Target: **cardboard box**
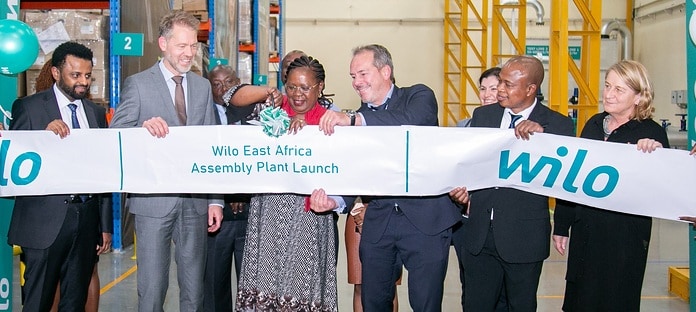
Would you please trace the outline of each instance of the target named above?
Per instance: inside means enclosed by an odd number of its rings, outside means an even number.
[[[689,267],[678,267],[670,266],[668,269],[668,288],[669,292],[674,294],[678,296],[682,299],[689,303],[690,299],[689,272]]]
[[[171,9],[174,10],[183,10],[183,0],[173,0],[172,7]]]
[[[26,71],[25,72],[25,80],[24,78],[26,89],[26,95],[31,95],[36,93],[36,80],[39,75],[40,71],[40,69],[30,69]]]
[[[90,99],[99,100],[107,100],[108,102],[109,96],[109,86],[108,84],[109,80],[107,75],[107,71],[103,70],[92,70],[92,82],[90,88]]]
[[[84,45],[92,50],[93,54],[93,69],[95,70],[99,69],[100,70],[108,69],[109,59],[108,41],[104,40],[75,40],[79,43]]]
[[[205,0],[183,0],[182,2],[182,6],[184,11],[207,11],[207,1]]]
[[[109,33],[107,28],[108,22],[108,18],[104,15],[85,12],[79,12],[77,11],[73,13],[74,22],[72,31],[70,34],[71,39],[76,40],[104,40],[109,38]]]

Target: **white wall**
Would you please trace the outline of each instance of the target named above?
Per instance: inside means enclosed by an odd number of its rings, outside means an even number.
[[[352,88],[349,73],[349,64],[352,56],[351,49],[359,45],[378,43],[390,49],[394,62],[394,73],[398,85],[406,86],[418,83],[424,83],[432,88],[441,101],[443,73],[443,36],[442,25],[443,11],[441,1],[405,0],[348,0],[344,1],[308,0],[286,0],[286,51],[297,49],[303,50],[320,61],[327,71],[327,82],[326,93],[336,93],[334,101],[340,108],[359,108],[360,100]]]
[[[350,86],[349,67],[352,48],[360,44],[379,43],[391,50],[394,60],[397,85],[405,86],[420,82],[428,85],[434,90],[439,102],[442,103],[443,77],[443,26],[444,1],[418,0],[287,0],[286,5],[286,50],[301,49],[320,60],[327,70],[327,93],[336,93],[335,102],[342,108],[358,108],[359,100]],[[649,71],[655,87],[656,119],[669,118],[672,124],[678,126],[680,120],[673,114],[681,112],[676,106],[670,103],[670,90],[686,89],[685,32],[684,11],[674,10],[669,13],[657,14],[653,17],[637,20],[634,25],[634,59],[643,62]],[[536,12],[530,6],[527,10],[527,32],[529,38],[549,38],[551,0],[540,0],[546,11],[546,26],[535,26]],[[613,0],[602,2],[602,21],[608,21],[614,19],[625,20],[626,0]],[[578,30],[582,25],[577,22],[579,15],[570,0],[569,27]],[[660,0],[640,0],[636,5],[646,5]]]

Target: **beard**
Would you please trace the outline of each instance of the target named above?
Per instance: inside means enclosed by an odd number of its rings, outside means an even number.
[[[66,84],[61,80],[57,82],[57,86],[67,95],[71,98],[74,99],[82,99],[86,97],[88,93],[89,87],[89,85],[84,85],[76,84],[72,86],[70,86]],[[80,92],[75,89],[78,87],[84,87],[86,91]]]

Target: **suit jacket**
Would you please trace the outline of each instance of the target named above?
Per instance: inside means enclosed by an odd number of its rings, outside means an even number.
[[[44,196],[20,196],[16,197],[8,234],[8,243],[36,249],[45,249],[52,245],[64,221],[67,210],[70,195],[46,195]],[[54,120],[62,118],[53,87],[33,95],[18,99],[13,103],[12,110],[13,119],[10,124],[9,130],[45,130],[48,124]],[[89,202],[94,204],[96,209],[100,209],[100,220],[96,220],[104,232],[112,232],[112,216],[109,194],[95,194],[98,198]],[[106,128],[106,110],[86,99],[82,99],[83,106],[90,128]]]
[[[534,194],[510,188],[496,187],[470,192],[470,200],[469,221],[467,225],[466,248],[469,252],[475,255],[480,253],[485,242],[491,225],[497,250],[502,259],[510,263],[526,263],[542,261],[549,256],[550,244],[550,221],[548,197]],[[528,119],[538,123],[544,127],[546,133],[574,136],[574,126],[571,119],[551,110],[538,102]],[[493,104],[479,107],[474,110],[470,126],[477,127],[499,128],[505,109],[499,104]],[[557,201],[557,205],[564,205],[564,201]],[[494,216],[491,221],[491,209]]]
[[[182,126],[178,119],[172,98],[169,93],[165,79],[157,63],[150,68],[126,78],[121,92],[120,103],[111,121],[111,128],[141,127],[143,122],[153,117],[162,117],[169,126]],[[215,109],[209,80],[188,71],[186,75],[187,84],[186,101],[187,125],[215,125]],[[164,217],[172,210],[181,194],[129,194],[129,205],[131,213],[153,217]],[[224,205],[221,197],[217,195],[199,194],[189,194],[195,203],[196,209],[200,215],[207,213],[209,204]]]
[[[369,202],[369,208],[366,212],[361,238],[376,243],[382,236],[386,228],[388,219],[396,204],[419,231],[427,235],[434,235],[448,229],[462,218],[448,194],[436,196],[402,197],[382,196],[364,197],[363,202]],[[419,84],[411,87],[400,88],[395,86],[392,95],[383,106],[387,104],[387,109],[375,111],[370,110],[366,103],[362,103],[359,111],[369,126],[408,125],[437,126],[438,122],[437,114],[438,110],[437,102],[432,90],[425,85]],[[352,207],[351,200],[346,200],[348,207]]]

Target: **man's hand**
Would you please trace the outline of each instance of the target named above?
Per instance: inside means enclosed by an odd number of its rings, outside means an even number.
[[[324,190],[320,188],[321,189],[314,189],[310,197],[310,206],[311,210],[319,213],[324,212],[330,211],[336,209],[338,205],[335,200],[329,197]]]
[[[70,129],[66,123],[61,119],[57,119],[52,121],[47,125],[46,131],[47,130],[52,131],[54,134],[59,135],[60,139],[64,138],[70,134]]]
[[[456,187],[449,192],[449,196],[456,202],[463,205],[467,205],[468,204],[470,199],[469,197],[468,190],[464,187]]]
[[[523,120],[515,126],[515,135],[518,139],[529,140],[530,136],[536,133],[543,133],[544,129],[539,123],[529,120]]]
[[[102,233],[102,245],[97,245],[97,255],[100,255],[106,253],[110,251],[112,247],[112,234],[110,233],[104,233],[106,232]]]
[[[568,241],[568,237],[557,235],[553,235],[552,237],[554,244],[555,249],[557,250],[560,255],[565,255],[567,245]]]
[[[222,207],[221,207],[217,205],[209,205],[208,210],[208,232],[214,232],[218,230],[219,230],[223,218]]]
[[[160,138],[164,138],[169,132],[168,126],[166,122],[163,118],[159,117],[154,117],[150,119],[143,122],[143,127],[149,131],[151,135]]]
[[[335,132],[334,129],[335,126],[350,126],[350,118],[347,114],[340,112],[336,112],[331,110],[327,110],[321,118],[319,122],[319,130],[325,132],[323,133],[327,135],[331,135]]]

